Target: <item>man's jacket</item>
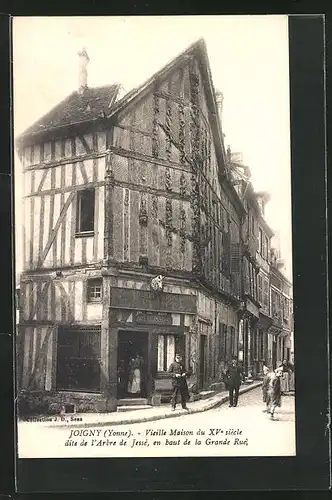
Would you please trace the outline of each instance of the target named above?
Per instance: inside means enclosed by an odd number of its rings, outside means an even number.
[[[237,365],[238,366],[231,366],[227,369],[226,374],[226,381],[228,385],[232,387],[236,387],[240,386],[243,377],[242,376],[242,369],[241,367]]]
[[[183,364],[175,361],[171,363],[171,364],[168,371],[172,376],[172,382],[174,387],[186,387],[187,385],[186,378],[183,374],[187,375],[186,370]],[[177,376],[177,375],[181,375],[182,376]]]

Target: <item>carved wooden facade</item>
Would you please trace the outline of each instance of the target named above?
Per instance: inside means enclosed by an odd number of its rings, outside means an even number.
[[[100,342],[90,350],[99,349],[100,383],[98,391],[105,395],[106,409],[116,408],[119,331],[146,333],[147,385],[146,396],[150,397],[158,385],[159,356],[157,345],[163,335],[172,334],[180,338],[187,365],[193,367],[193,382],[203,388],[220,378],[220,365],[237,353],[238,311],[241,290],[240,229],[243,207],[225,172],[222,137],[218,128],[212,84],[207,81],[209,72],[201,41],[138,91],[131,93],[116,105],[108,118],[101,118],[82,127],[53,130],[44,140],[42,135],[25,140],[21,153],[25,174],[25,230],[24,245],[25,267],[21,282],[22,308],[19,344],[24,353],[20,381],[23,389],[47,391],[58,389],[57,378],[59,339],[70,328],[99,330]],[[158,299],[150,290],[149,281],[158,274],[165,276],[166,288]],[[144,327],[137,320],[137,314],[157,310],[161,314]],[[101,279],[100,301],[88,299],[92,279]],[[81,206],[90,198],[93,212],[82,216]],[[152,322],[170,316],[165,325]]]

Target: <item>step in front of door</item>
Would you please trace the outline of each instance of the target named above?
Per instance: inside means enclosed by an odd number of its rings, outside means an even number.
[[[125,412],[139,410],[143,410],[150,409],[153,407],[150,405],[136,405],[132,406],[127,405],[123,406],[118,406],[117,408],[117,412]]]
[[[126,398],[122,399],[119,399],[117,405],[122,407],[123,406],[142,406],[147,405],[147,401],[149,401],[145,398]]]

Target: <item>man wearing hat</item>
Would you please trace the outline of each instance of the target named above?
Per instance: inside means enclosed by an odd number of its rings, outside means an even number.
[[[173,412],[175,410],[178,396],[180,393],[181,399],[182,408],[188,411],[189,410],[186,404],[189,399],[189,393],[186,378],[188,375],[182,362],[182,356],[177,353],[175,357],[175,361],[171,363],[168,371],[172,374],[172,379],[173,391],[171,401],[171,408]]]
[[[229,407],[236,407],[238,403],[239,391],[240,386],[243,378],[242,368],[239,366],[236,358],[233,358],[232,361],[231,366],[229,366],[226,372],[226,381],[229,392]]]

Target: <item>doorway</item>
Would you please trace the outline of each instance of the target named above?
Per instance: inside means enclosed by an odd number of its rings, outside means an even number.
[[[205,370],[206,362],[205,364],[206,350],[206,336],[204,335],[200,335],[200,350],[199,371],[199,386],[200,388],[204,388],[205,380]]]
[[[248,375],[249,361],[248,356],[249,358],[249,329],[248,322],[247,319],[244,323],[244,361],[243,365],[244,369],[244,372],[246,376]]]
[[[120,331],[118,334],[118,370],[117,387],[118,399],[127,398],[147,398],[148,365],[148,333],[144,332],[136,332]]]
[[[277,340],[275,339],[273,339],[272,348],[272,365],[273,369],[276,369],[277,361]]]

